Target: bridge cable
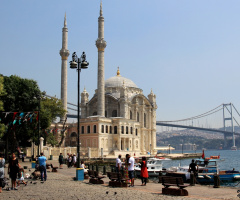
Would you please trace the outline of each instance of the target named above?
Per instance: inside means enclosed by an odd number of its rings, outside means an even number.
[[[213,114],[219,111],[220,110],[224,109],[222,108],[221,108],[214,112],[211,111],[213,111],[217,109],[218,108],[224,104],[222,104],[213,109],[209,111],[199,115],[189,118],[182,119],[180,120],[166,121],[159,121],[162,122],[176,122],[185,121],[193,119],[195,119],[203,117],[208,116],[208,115]],[[208,114],[209,112],[210,114],[206,115],[207,114],[207,112]],[[213,112],[211,113],[210,112]]]

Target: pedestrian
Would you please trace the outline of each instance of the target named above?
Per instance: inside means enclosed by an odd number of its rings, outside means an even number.
[[[68,160],[68,168],[70,168],[72,163],[72,155],[69,155]]]
[[[88,168],[87,170],[83,160],[81,162],[80,168],[83,168],[84,170],[85,175],[88,171]]]
[[[16,181],[17,175],[19,171],[20,167],[20,165],[17,158],[16,157],[16,156],[13,152],[12,155],[10,162],[9,160],[8,171],[8,173],[11,179],[12,188],[10,189],[15,190],[17,190],[16,185]]]
[[[148,172],[147,167],[146,157],[142,157],[141,170],[141,174],[142,186],[146,186],[148,176]]]
[[[22,162],[24,162],[24,158],[25,156],[23,152],[22,157]]]
[[[198,166],[194,161],[194,159],[192,159],[192,161],[190,165],[189,166],[189,170],[190,174],[192,171],[195,177],[196,177],[198,170]]]
[[[60,153],[59,158],[59,168],[62,169],[63,160],[63,156],[62,153]]]
[[[76,167],[76,165],[77,159],[75,154],[74,152],[72,159],[72,166]]]
[[[128,171],[129,177],[131,181],[131,185],[128,187],[134,187],[134,165],[135,161],[134,157],[130,157],[129,153],[128,155],[127,153],[128,163]]]
[[[4,173],[5,159],[3,157],[2,153],[0,153],[0,194],[2,192],[2,188],[5,186],[4,183]]]
[[[116,172],[120,172],[122,166],[121,157],[121,153],[116,160]]]
[[[124,176],[127,181],[125,182],[130,183],[128,169],[128,163],[129,159],[128,158],[128,154],[126,154],[126,158],[127,159],[123,160],[124,164]]]
[[[39,164],[39,168],[41,175],[41,181],[43,181],[43,177],[46,182],[47,178],[46,167],[46,162],[47,160],[45,156],[44,156],[42,152],[41,151],[40,157],[38,159]],[[44,174],[44,178],[43,176]]]
[[[22,167],[19,171],[19,174],[20,176],[18,180],[18,187],[20,184],[21,183],[25,184],[26,187],[27,184],[24,180],[24,170]]]

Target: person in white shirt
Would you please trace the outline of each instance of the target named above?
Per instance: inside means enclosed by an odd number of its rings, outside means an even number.
[[[134,165],[135,161],[134,157],[130,157],[130,156],[128,153],[127,156],[126,156],[128,160],[128,169],[129,177],[131,180],[131,185],[128,187],[134,187]]]
[[[116,172],[120,172],[122,164],[121,159],[121,153],[116,160]]]

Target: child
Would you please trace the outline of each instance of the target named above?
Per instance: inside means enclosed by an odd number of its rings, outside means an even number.
[[[21,183],[25,184],[26,187],[27,183],[25,182],[24,181],[24,170],[25,169],[21,168],[19,170],[19,174],[18,187],[20,184],[20,180],[21,182]]]

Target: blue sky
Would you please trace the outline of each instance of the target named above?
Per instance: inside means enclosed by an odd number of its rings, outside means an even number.
[[[203,113],[223,103],[232,102],[240,111],[240,95],[238,94],[240,86],[240,11],[240,1],[236,0],[170,0],[151,0],[147,1],[139,0],[103,0],[103,15],[105,19],[105,38],[107,45],[105,52],[105,79],[115,76],[118,66],[120,67],[121,75],[134,81],[143,91],[146,97],[152,89],[157,96],[157,120],[172,120],[186,118]],[[42,1],[22,0],[10,0],[1,2],[0,11],[1,26],[0,33],[0,73],[7,76],[14,74],[24,78],[29,78],[37,81],[41,90],[45,91],[50,95],[60,96],[61,59],[59,53],[62,40],[62,30],[65,11],[67,15],[68,39],[68,48],[71,54],[76,51],[79,56],[85,50],[89,64],[89,69],[81,71],[81,92],[85,86],[91,98],[97,86],[97,50],[96,45],[100,0],[76,0],[68,1],[60,0]],[[77,102],[77,74],[75,70],[68,69],[68,101],[73,103]]]

